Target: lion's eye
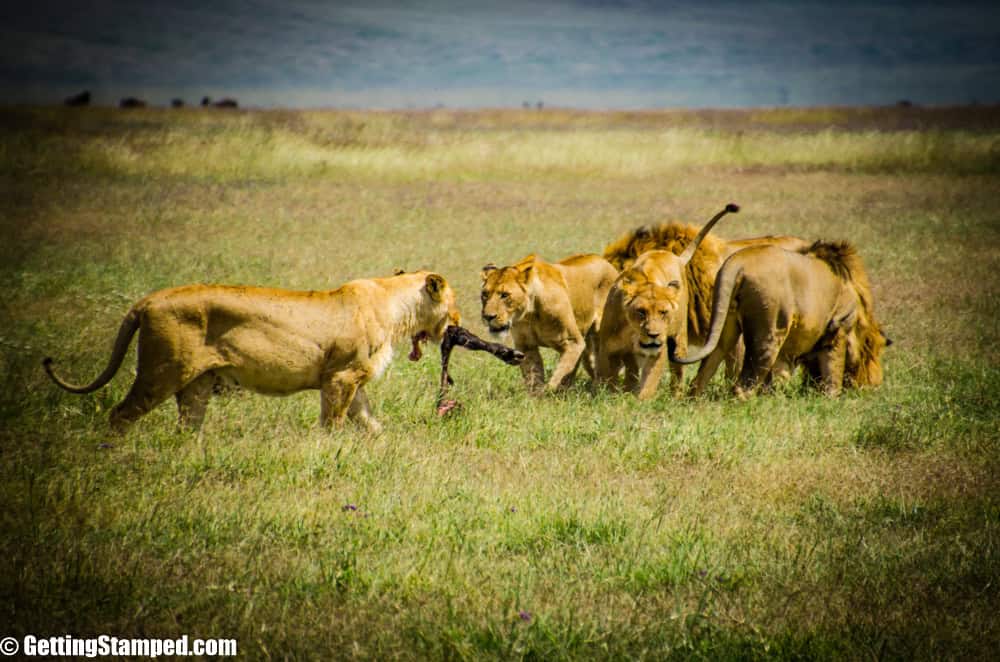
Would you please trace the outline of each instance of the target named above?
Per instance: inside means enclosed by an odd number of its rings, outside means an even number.
[[[481,299],[484,303],[488,298],[488,293],[484,291],[482,292],[481,293]]]
[[[509,293],[505,292],[501,292],[500,294],[500,298],[504,300],[508,299],[509,297]]]
[[[637,314],[637,318],[640,320],[645,320],[647,316],[645,311],[638,311]]]

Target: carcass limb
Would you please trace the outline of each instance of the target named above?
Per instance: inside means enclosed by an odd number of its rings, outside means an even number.
[[[445,331],[441,344],[441,360],[442,370],[439,393],[437,401],[437,414],[442,416],[459,407],[460,403],[452,399],[446,399],[448,388],[453,385],[454,381],[449,374],[448,369],[452,349],[457,346],[463,347],[470,350],[487,352],[510,365],[518,365],[524,360],[525,356],[522,352],[499,343],[486,341],[462,327],[450,325]]]

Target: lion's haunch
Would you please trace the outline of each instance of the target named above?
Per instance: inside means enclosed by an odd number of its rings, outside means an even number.
[[[522,352],[499,343],[485,341],[461,326],[450,325],[446,329],[441,344],[441,359],[442,371],[440,387],[436,408],[438,415],[443,416],[452,410],[460,406],[457,401],[445,398],[448,388],[455,383],[448,373],[448,368],[452,349],[456,346],[460,346],[470,350],[487,352],[510,365],[518,365],[524,360],[525,356]]]

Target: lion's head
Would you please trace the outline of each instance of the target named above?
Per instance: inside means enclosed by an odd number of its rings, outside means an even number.
[[[439,274],[427,272],[416,272],[426,277],[420,292],[421,301],[418,307],[419,330],[411,338],[412,347],[408,358],[415,361],[422,357],[421,343],[426,342],[440,343],[444,336],[446,328],[450,325],[460,326],[461,316],[456,304],[456,299],[454,291],[444,278]],[[396,276],[406,272],[397,270]]]
[[[527,312],[531,310],[530,282],[533,275],[535,256],[531,255],[512,266],[498,267],[492,264],[486,265],[481,272],[482,284],[481,298],[482,306],[482,319],[492,334],[501,334],[507,332],[513,323],[517,321]]]
[[[625,316],[627,322],[635,337],[635,352],[642,354],[656,355],[661,351],[665,343],[679,325],[685,324],[684,311],[680,310],[681,301],[680,297],[681,285],[679,281],[672,281],[666,285],[659,285],[647,279],[643,273],[626,273],[621,283]]]
[[[847,352],[845,368],[845,383],[856,387],[881,385],[883,378],[880,356],[888,341],[880,325],[875,319],[873,299],[869,280],[862,261],[856,250],[849,242],[843,241],[834,242],[816,241],[805,252],[825,261],[837,276],[852,288],[859,300],[856,318],[847,337]]]
[[[726,253],[725,240],[709,235],[704,238],[685,268],[685,283],[689,293],[688,304],[688,321],[691,332],[697,336],[708,330],[711,316],[712,294],[716,274],[724,261]],[[630,268],[641,254],[654,250],[662,250],[681,255],[699,233],[699,227],[675,222],[637,228],[605,247],[603,255],[609,262],[621,271]]]

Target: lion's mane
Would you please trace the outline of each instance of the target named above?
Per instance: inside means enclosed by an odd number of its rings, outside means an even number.
[[[880,356],[887,342],[881,328],[874,315],[874,303],[869,279],[862,260],[853,245],[846,241],[829,242],[820,240],[813,243],[805,252],[814,256],[827,263],[837,276],[852,286],[858,297],[859,303],[859,312],[854,331],[859,345],[859,360],[857,365],[848,365],[844,377],[855,386],[876,386],[882,383],[882,370]]]

